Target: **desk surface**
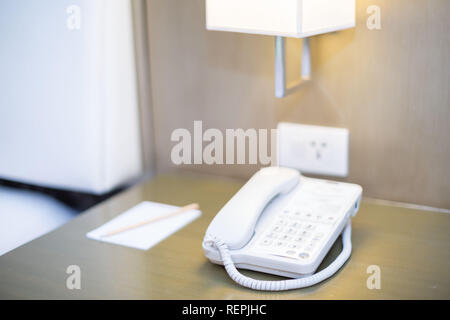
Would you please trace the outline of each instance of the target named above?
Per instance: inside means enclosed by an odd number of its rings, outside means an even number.
[[[190,174],[158,177],[143,185],[131,189],[89,210],[60,228],[0,257],[0,298],[53,299],[111,299],[286,299],[450,299],[450,218],[448,214],[381,205],[367,200],[363,201],[359,212],[353,221],[353,253],[346,265],[329,280],[309,288],[280,293],[258,292],[243,288],[233,283],[222,267],[209,263],[204,256],[201,247],[201,241],[207,226],[216,213],[242,185],[245,181]],[[202,217],[148,251],[142,251],[87,239],[85,234],[143,200],[148,200],[179,205],[195,202],[199,203],[203,212]],[[66,268],[70,265],[78,265],[81,269],[81,290],[67,290],[66,285]],[[381,269],[381,290],[369,290],[365,284],[369,275],[365,272],[369,265],[378,265]],[[327,265],[341,251],[339,238],[322,264]],[[276,277],[244,270],[247,275],[264,279],[280,279]]]

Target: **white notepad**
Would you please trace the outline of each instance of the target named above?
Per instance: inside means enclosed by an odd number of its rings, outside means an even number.
[[[179,230],[193,221],[201,215],[201,211],[197,210],[192,210],[164,219],[130,230],[114,235],[107,237],[102,237],[103,234],[143,221],[171,213],[180,208],[180,207],[153,202],[141,202],[105,224],[93,230],[86,234],[88,238],[143,250],[147,250]]]

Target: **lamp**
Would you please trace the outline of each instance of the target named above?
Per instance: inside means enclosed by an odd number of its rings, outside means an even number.
[[[271,35],[275,36],[275,96],[281,98],[296,90],[302,82],[310,79],[311,63],[310,57],[309,36],[355,27],[355,0],[206,0],[206,28],[212,30]],[[287,88],[285,78],[285,37],[303,38],[303,45],[301,79],[299,83]]]

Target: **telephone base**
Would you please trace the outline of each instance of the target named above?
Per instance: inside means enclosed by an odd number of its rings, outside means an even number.
[[[223,259],[231,263],[237,268],[252,270],[292,278],[301,278],[314,274],[334,243],[347,226],[351,226],[348,221],[358,212],[362,189],[359,185],[311,178],[300,176],[286,168],[264,168],[254,175],[216,216],[208,228],[202,245],[205,256],[214,263],[223,265]],[[282,181],[287,181],[288,189],[281,188]],[[225,244],[226,256],[222,258],[223,250],[221,244]],[[292,182],[296,179],[300,180],[296,185]],[[242,233],[246,235],[242,239],[238,236]],[[275,191],[269,192],[272,187]]]
[[[244,263],[237,263],[239,264],[235,264],[236,268],[266,273],[267,274],[272,274],[278,276],[289,278],[300,278],[312,275],[313,273],[304,274],[294,273],[276,269],[260,266]],[[215,261],[210,259],[211,262],[215,264],[222,265],[224,264],[220,261]]]

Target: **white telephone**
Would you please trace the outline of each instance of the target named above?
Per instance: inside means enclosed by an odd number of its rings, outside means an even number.
[[[297,170],[279,167],[267,167],[257,172],[218,213],[209,226],[202,244],[205,255],[211,262],[224,265],[227,272],[234,281],[246,287],[258,290],[280,291],[306,287],[320,282],[333,275],[344,264],[351,254],[351,226],[350,219],[358,210],[363,189],[358,185],[303,177]],[[343,250],[333,263],[318,273],[313,274],[337,238],[343,231]],[[243,275],[236,268],[255,270],[296,279],[277,281],[259,281]]]

